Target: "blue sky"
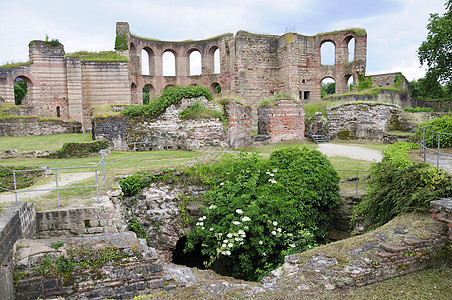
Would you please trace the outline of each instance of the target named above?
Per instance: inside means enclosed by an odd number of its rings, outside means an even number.
[[[51,38],[59,39],[64,45],[66,52],[85,50],[93,51],[114,50],[115,24],[118,20],[129,22],[131,31],[137,35],[164,40],[204,39],[228,32],[235,33],[241,29],[255,33],[284,34],[288,27],[294,28],[297,33],[308,35],[353,27],[365,28],[368,34],[367,73],[374,74],[400,71],[410,80],[424,76],[425,70],[421,68],[415,52],[427,35],[426,27],[430,13],[444,13],[444,0],[251,0],[231,0],[227,1],[209,0],[158,0],[58,0],[0,0],[0,63],[28,61],[28,42],[34,39],[44,39],[46,34]]]

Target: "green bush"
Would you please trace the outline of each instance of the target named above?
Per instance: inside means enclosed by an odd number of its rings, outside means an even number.
[[[358,79],[359,83],[357,89],[359,91],[360,91],[372,88],[372,80],[371,76],[365,76],[364,73],[358,73]]]
[[[407,107],[402,110],[409,113],[429,112],[432,112],[433,110],[432,108],[428,107],[414,107],[416,108],[411,107]]]
[[[383,160],[371,166],[371,178],[369,184],[369,188],[361,203],[355,208],[355,215],[359,215],[374,224],[371,228],[379,226],[389,221],[395,217],[405,212],[420,211],[428,212],[430,205],[430,201],[452,196],[452,178],[443,170],[424,163],[414,163],[408,160],[405,153],[411,146],[407,143],[396,143],[384,152]]]
[[[173,104],[179,103],[183,98],[192,98],[204,96],[208,100],[213,100],[212,94],[208,88],[203,86],[189,86],[185,87],[179,86],[170,86],[163,90],[160,96],[157,97],[150,100],[148,104],[139,106],[131,105],[124,107],[121,113],[130,117],[137,117],[154,118],[165,112],[166,108]]]
[[[324,238],[331,219],[331,209],[334,208],[339,197],[339,177],[326,157],[316,150],[289,148],[273,152],[269,159],[264,159],[256,154],[240,153],[238,158],[229,158],[216,165],[204,165],[196,167],[196,171],[203,181],[212,187],[206,195],[207,205],[202,211],[202,216],[196,220],[194,230],[189,234],[185,251],[190,253],[197,245],[201,245],[201,253],[210,259],[204,263],[222,274],[248,280],[258,280],[282,263],[285,255],[302,252],[316,245],[316,240]]]
[[[434,125],[434,131],[444,133],[452,133],[452,116],[443,116],[443,117],[435,119],[429,122],[423,123],[420,124],[416,133],[415,138],[418,142],[421,137],[421,127],[429,125]],[[436,147],[438,142],[438,134],[427,133],[426,138],[428,139],[433,138],[427,141],[426,146],[429,147]],[[441,135],[440,142],[440,147],[452,147],[452,134],[450,135]],[[432,129],[427,129],[430,130]]]
[[[139,193],[142,189],[144,187],[141,174],[136,174],[134,175],[128,176],[124,179],[120,179],[118,182],[120,185],[124,196],[128,197],[133,196]]]
[[[311,123],[314,117],[316,112],[321,112],[324,117],[328,116],[327,115],[327,107],[331,104],[326,101],[322,101],[320,102],[310,102],[305,105],[305,122],[307,123]]]
[[[103,149],[107,149],[109,146],[109,140],[96,140],[98,141],[87,143],[64,143],[61,149],[55,153],[46,157],[49,158],[74,158],[85,157],[93,153],[96,153]]]

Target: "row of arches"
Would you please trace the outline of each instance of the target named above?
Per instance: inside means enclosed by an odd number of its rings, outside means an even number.
[[[205,75],[202,73],[211,74],[219,74],[221,70],[220,67],[220,49],[216,46],[211,46],[203,56],[201,49],[191,48],[185,54],[179,54],[173,49],[168,48],[162,51],[161,55],[156,54],[154,50],[149,47],[144,47],[141,51],[140,56],[141,60],[141,75],[146,75],[153,76],[157,74],[160,74],[164,76],[176,76],[181,74],[177,74],[179,60],[177,59],[179,56],[183,57],[187,57],[187,67],[189,76],[194,76]],[[131,54],[138,54],[135,46],[132,42],[130,45],[130,50]]]
[[[152,99],[157,93],[157,91],[155,88],[152,84],[145,84],[142,88],[141,90],[142,94],[142,102],[143,104],[147,104],[151,98]],[[217,95],[221,93],[221,85],[217,82],[213,82],[209,87],[212,93]],[[134,99],[138,93],[139,90],[137,85],[135,83],[131,83],[131,91],[132,99]],[[170,84],[166,86],[163,90],[171,86],[175,86],[172,84]],[[191,85],[195,85],[197,84],[193,84]]]
[[[321,44],[320,50],[321,54],[321,65],[333,65],[337,62],[335,62],[336,54],[336,46],[334,42],[329,40],[327,40]],[[347,60],[347,62],[353,62],[355,59],[355,47],[356,41],[354,37],[347,37],[344,42],[346,42],[348,51]]]

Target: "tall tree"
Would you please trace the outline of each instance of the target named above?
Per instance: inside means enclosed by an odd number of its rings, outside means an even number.
[[[428,32],[429,30],[426,40],[421,45],[418,50],[418,54],[421,64],[426,64],[428,68],[426,76],[436,80],[443,84],[450,85],[452,82],[452,0],[446,0],[445,4],[446,12],[441,16],[436,13],[430,14],[429,23],[427,26]]]

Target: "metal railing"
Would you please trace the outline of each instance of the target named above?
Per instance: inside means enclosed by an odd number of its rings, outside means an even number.
[[[445,133],[439,132],[434,130],[434,125],[429,125],[421,127],[420,150],[420,156],[423,157],[424,162],[426,162],[427,155],[427,151],[429,151],[436,154],[436,165],[438,169],[440,165],[440,156],[442,155],[452,157],[450,153],[441,152],[441,146],[440,148],[442,137],[447,136],[451,136],[451,133]]]
[[[359,174],[364,174],[362,173],[369,174],[371,170],[353,170],[339,169],[335,171],[339,174],[343,172],[354,174],[354,177],[349,178],[346,180],[341,179],[339,183],[346,183],[355,184],[355,194],[358,195],[359,185],[360,184],[367,184],[369,180],[368,179],[368,175],[363,178],[363,176]]]
[[[100,203],[99,192],[99,188],[103,181],[105,190],[107,190],[106,177],[106,170],[105,165],[110,164],[129,159],[134,159],[134,167],[137,168],[137,158],[141,157],[166,155],[167,165],[169,165],[168,141],[166,139],[165,143],[166,153],[162,154],[137,154],[142,147],[154,146],[154,144],[150,142],[135,142],[127,146],[133,146],[132,150],[134,154],[130,156],[106,162],[104,153],[107,149],[100,150],[101,160],[92,166],[65,167],[40,169],[26,169],[20,170],[10,169],[1,165],[0,167],[10,172],[13,178],[13,189],[10,189],[0,186],[0,190],[10,192],[15,194],[15,201],[18,202],[18,194],[34,192],[56,191],[58,208],[60,208],[60,190],[88,188],[96,187],[97,203]],[[50,172],[55,176],[55,188],[31,189],[19,190],[18,187],[16,174],[27,172]],[[64,170],[75,170],[77,169],[93,169],[93,173],[95,178],[95,184],[91,185],[78,186],[74,187],[59,187],[59,171]]]

